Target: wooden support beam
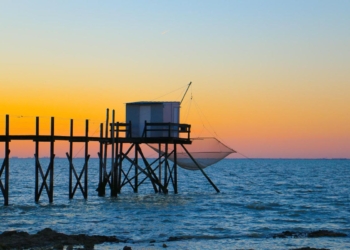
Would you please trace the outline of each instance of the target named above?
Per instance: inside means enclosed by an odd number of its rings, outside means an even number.
[[[49,164],[50,172],[50,183],[49,198],[49,202],[51,203],[53,202],[53,198],[54,180],[54,156],[55,158],[54,149],[54,144],[55,140],[54,139],[54,117],[51,117],[51,138],[52,136],[50,143],[50,166]]]
[[[103,145],[102,140],[99,142],[99,146],[100,145],[98,154],[99,160],[99,180],[98,189],[95,191],[98,191],[98,196],[102,196],[105,194],[102,195],[102,189],[100,195],[100,191],[99,191],[104,178],[103,163],[102,157],[103,153]],[[103,137],[103,123],[101,123],[100,126],[100,138],[102,139]]]
[[[108,182],[110,185],[109,181],[109,178],[106,170],[107,152],[107,142],[102,142],[103,136],[103,123],[101,123],[100,126],[100,139],[101,137],[100,144],[100,152],[98,153],[99,161],[99,181],[98,188],[95,190],[98,191],[98,196],[105,196],[105,188]],[[108,127],[108,108],[107,110],[107,119],[106,123],[107,129]],[[108,129],[106,131],[106,136],[108,136]]]
[[[135,191],[135,188],[133,184],[132,185],[132,180],[136,179],[135,178],[135,176],[130,178],[128,176],[132,169],[134,165],[134,162],[132,162],[131,165],[126,173],[125,173],[123,169],[122,168],[122,172],[124,176],[124,178],[121,184],[121,189],[124,185],[129,184],[134,191]]]
[[[47,184],[47,180],[50,175],[51,178],[53,159],[51,160],[45,174],[44,173],[40,163],[39,158],[37,155],[33,155],[35,156],[36,167],[40,175],[42,181],[39,189],[37,194],[35,194],[36,200],[36,202],[38,202],[40,198],[42,192],[45,187],[45,189],[49,198],[49,202],[51,202],[53,201],[52,197],[53,198],[51,194],[53,193],[51,189],[51,182],[50,180],[50,185]]]
[[[9,178],[7,176],[9,175],[7,165],[8,167],[9,162],[9,158],[10,150],[8,150],[7,153],[5,151],[5,157],[3,161],[2,165],[0,169],[0,188],[2,192],[4,199],[4,205],[8,205],[9,198],[9,194],[8,189],[9,185],[7,183]],[[5,170],[5,172],[4,185],[1,179],[2,175]]]
[[[120,195],[121,189],[122,173],[123,154],[123,145],[122,141],[121,143],[118,142],[118,138],[117,137],[117,142],[118,146],[120,144],[119,150],[117,158],[118,161],[117,166],[118,175],[116,176],[118,177],[117,184],[117,191]]]
[[[207,175],[197,162],[189,152],[184,146],[183,144],[180,144],[188,155],[192,160],[198,168],[206,178],[216,191],[219,193],[220,191]]]
[[[9,119],[9,115],[6,115],[6,135],[7,139],[5,143],[5,151],[7,154],[7,159],[5,162],[5,172],[6,170],[5,177],[5,205],[8,205],[9,199],[9,153],[10,155],[9,142],[10,142],[9,137],[10,133],[9,132],[10,126]]]
[[[50,203],[54,202],[53,201],[54,176],[54,160],[55,156],[54,151],[54,117],[51,117],[51,132],[50,139],[51,137],[50,144],[50,162],[45,174],[40,163],[39,156],[39,140],[35,140],[35,155],[34,153],[35,161],[35,202],[38,202],[40,198],[42,192],[45,187],[49,200]],[[36,117],[36,135],[39,135],[39,117]],[[42,181],[40,185],[39,184],[41,178],[41,182]],[[47,182],[49,178],[49,185]]]
[[[103,160],[104,158],[103,165],[103,181],[104,183],[108,175],[107,172],[107,158],[108,142],[106,141],[104,144],[104,151]],[[109,139],[107,138],[109,137],[108,134],[109,115],[109,109],[106,110],[106,115],[105,132],[105,140]],[[109,182],[109,177],[107,178],[108,182]],[[107,184],[103,185],[106,186],[106,185]],[[104,194],[104,191],[103,192]]]
[[[123,161],[128,160],[131,165],[130,165],[128,170],[126,173],[122,167],[121,169],[121,173],[124,177],[121,181],[120,188],[121,188],[127,184],[129,184],[135,193],[135,187],[137,187],[133,185],[132,180],[133,180],[138,176],[134,176],[130,178],[129,179],[129,175],[134,166],[136,168],[137,168],[135,164],[135,159],[133,159],[133,160],[128,157],[127,154],[122,153],[122,157]],[[132,144],[131,149],[133,146]],[[125,164],[124,165],[125,167]]]
[[[158,176],[159,180],[162,181],[162,157],[163,155],[161,151],[161,143],[158,143],[158,168],[159,166],[158,173],[159,171]]]
[[[177,182],[178,184],[177,173],[177,145],[175,142],[174,147],[174,152],[173,150],[174,156],[174,163],[173,167],[174,173],[174,181],[173,185],[174,189],[174,193],[177,194],[178,192],[178,186]]]
[[[141,151],[141,153],[138,152],[142,149],[136,145],[138,144],[132,144],[131,146],[125,153],[123,152],[120,159],[124,162],[126,160],[131,163],[131,165],[126,174],[122,168],[122,174],[124,175],[124,179],[122,180],[121,187],[129,183],[134,190],[134,192],[137,192],[139,186],[144,183],[147,179],[151,179],[152,186],[154,182],[157,191],[161,193],[164,189],[167,190],[164,184],[161,183],[159,177],[156,176],[156,172],[159,167],[164,163],[165,163],[165,159],[161,159],[165,156],[165,153],[161,153],[159,157],[150,163],[147,162],[146,166],[149,166],[144,168],[138,165],[138,161],[139,155],[144,157]],[[134,146],[134,158],[132,159],[128,156],[131,150]],[[136,168],[134,176],[130,177],[129,176],[132,167]],[[144,173],[145,177],[140,181],[139,176]],[[135,179],[134,185],[131,185],[131,180]],[[152,165],[156,165],[156,168],[152,168]],[[170,156],[173,152],[168,155]]]
[[[86,138],[85,145],[85,162],[83,170],[84,169],[85,169],[84,182],[84,184],[85,192],[83,192],[84,198],[87,199],[88,195],[88,161],[90,157],[90,155],[88,153],[88,145],[89,139],[88,141],[89,133],[89,120],[86,120],[85,127],[85,134]]]
[[[35,202],[38,202],[39,200],[39,164],[38,166],[39,161],[37,159],[39,156],[39,142],[37,139],[35,142],[35,155],[34,153],[35,159]],[[39,136],[39,117],[36,117],[36,136]]]
[[[9,115],[6,115],[5,122],[5,134],[6,138],[5,145],[5,154],[3,163],[0,170],[0,186],[4,199],[4,204],[6,207],[9,203],[9,156],[10,152],[9,145],[10,140],[9,135]],[[1,178],[2,174],[5,170],[4,183],[2,183]]]
[[[135,187],[137,186],[132,185],[131,180],[137,177],[137,176],[130,178],[128,176],[133,166],[135,166],[135,160],[136,159],[132,160],[128,157],[128,155],[131,151],[134,148],[135,144],[131,144],[131,145],[125,153],[123,151],[123,143],[120,143],[120,149],[118,159],[118,173],[119,178],[118,183],[118,193],[122,192],[121,191],[121,188],[128,182],[133,189],[135,193]],[[123,169],[123,163],[126,158],[131,164],[131,165],[126,174],[124,170]],[[124,176],[124,179],[122,179],[122,176]]]
[[[155,193],[158,193],[158,190],[156,185],[157,181],[159,184],[159,181],[155,180],[153,176],[152,175],[152,171],[151,171],[147,161],[144,156],[140,147],[139,144],[135,144],[137,145],[135,146],[139,153],[142,158],[143,161],[146,167],[146,171],[143,172],[148,174],[146,174],[151,181],[152,185],[154,189]]]
[[[71,139],[69,142],[69,153],[70,154],[66,153],[69,163],[69,199],[72,199],[74,195],[72,191],[73,191],[73,170],[74,168],[72,160],[73,152],[73,142]],[[72,118],[70,121],[70,137],[73,138],[73,131],[74,131],[73,127],[74,123]]]
[[[165,155],[164,158],[165,156],[164,169],[164,185],[167,189],[168,183],[168,145],[166,142],[165,146],[165,150],[164,151]]]
[[[137,172],[139,173],[135,176],[135,178],[141,175],[142,174],[146,175],[145,176],[144,179],[140,181],[138,179],[137,186],[134,187],[136,187],[140,186],[145,180],[150,179],[152,183],[153,176],[149,174],[149,173],[145,167],[145,169],[140,166],[137,164],[136,163],[134,159],[133,161],[130,157],[129,158],[126,154],[125,159],[132,163],[134,163],[135,168],[136,168],[141,172]]]
[[[137,193],[138,193],[139,180],[138,178],[139,174],[138,170],[139,170],[137,166],[138,166],[138,151],[136,147],[134,149],[135,159],[134,157],[135,167],[135,180],[134,185],[135,187],[134,192]]]
[[[167,187],[163,186],[156,175],[151,167],[144,156],[142,151],[139,145],[137,143],[137,148],[141,157],[142,157],[144,163],[146,167],[146,169],[149,175],[149,177],[151,181],[154,188],[155,192],[158,192],[157,186],[162,190],[165,195],[166,193],[167,195],[168,191]]]
[[[106,179],[102,169],[104,164],[102,154],[102,152],[98,152],[99,162],[100,168],[100,175],[99,182],[98,186],[96,190],[98,192],[98,196],[105,196],[105,188],[107,183],[107,179]],[[102,171],[103,174],[101,174]]]
[[[73,164],[73,143],[74,142],[70,141],[70,153],[66,153],[69,163],[69,199],[72,199],[74,196],[78,186],[79,186],[80,189],[83,195],[84,199],[87,199],[88,195],[88,161],[90,157],[88,153],[88,139],[87,141],[88,133],[88,120],[86,120],[86,125],[85,134],[86,138],[85,147],[85,151],[84,164],[82,169],[80,172],[79,177],[78,175],[75,168]],[[70,134],[72,138],[73,136],[73,120],[71,120],[71,132]],[[75,184],[73,188],[73,175],[75,178],[76,183]],[[84,176],[84,184],[82,184],[82,176]]]
[[[67,152],[66,155],[68,159],[70,164],[70,168],[75,178],[76,182],[74,186],[70,191],[70,195],[69,198],[71,199],[73,198],[78,186],[79,186],[84,198],[87,199],[88,192],[87,191],[87,186],[85,180],[87,174],[88,162],[90,155],[87,155],[86,159],[85,159],[83,167],[79,175],[78,177],[78,175],[72,161],[72,158]],[[84,187],[82,184],[82,177],[84,174]]]
[[[111,126],[111,144],[112,142],[111,149],[111,191],[111,196],[113,197],[117,197],[117,182],[118,178],[117,176],[116,161],[115,152],[119,150],[114,148],[117,147],[118,147],[118,143],[115,143],[115,139],[114,134],[115,136],[115,127],[113,126]],[[115,110],[112,110],[112,124],[116,123],[115,122]]]

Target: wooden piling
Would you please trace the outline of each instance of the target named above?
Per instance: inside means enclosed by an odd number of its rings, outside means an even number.
[[[39,161],[35,160],[35,202],[38,202],[39,200],[39,169],[38,162]],[[35,158],[38,157],[39,157],[39,139],[35,140]],[[36,117],[36,136],[38,139],[39,135],[39,117]]]
[[[85,162],[83,169],[84,170],[85,168],[84,183],[84,189],[83,194],[85,199],[87,199],[88,195],[88,163],[90,155],[88,153],[88,148],[89,126],[89,120],[86,120],[85,127]]]
[[[162,178],[162,156],[161,147],[161,143],[158,143],[158,169],[159,167],[158,172],[159,177],[158,175],[158,177],[161,182]]]
[[[104,196],[105,194],[105,187],[107,182],[105,182],[106,178],[105,169],[105,164],[103,160],[103,146],[107,144],[108,143],[103,143],[103,123],[101,123],[100,126],[100,146],[98,155],[99,157],[99,181],[98,188],[95,190],[98,192],[98,196]]]
[[[168,145],[166,142],[165,147],[165,151],[164,149],[165,156],[164,154],[165,159],[164,164],[164,184],[166,188],[168,185],[168,168],[169,170],[168,165]]]
[[[173,169],[174,177],[174,193],[177,194],[178,192],[178,187],[177,170],[177,145],[175,142],[174,147],[174,153],[173,151],[174,157],[174,165]]]
[[[112,197],[116,197],[117,195],[117,180],[116,167],[115,154],[117,149],[114,148],[119,144],[116,144],[115,141],[115,129],[114,125],[115,121],[115,110],[112,110],[112,122],[113,126],[111,126],[111,167],[111,195]]]
[[[70,138],[71,136],[69,143],[69,156],[67,156],[70,164],[69,165],[69,199],[72,199],[74,195],[73,192],[73,166],[72,162],[73,152],[73,140],[74,134],[73,136],[74,131],[73,127],[74,123],[72,118],[70,121]]]
[[[73,129],[73,122],[71,119],[70,148],[70,153],[66,153],[69,163],[69,198],[72,199],[78,187],[81,191],[85,200],[88,196],[88,161],[90,157],[88,153],[88,140],[89,142],[88,131],[89,125],[88,120],[86,120],[85,127],[85,131],[84,144],[85,148],[84,155],[84,164],[81,170],[79,175],[78,175],[73,163]],[[73,176],[75,177],[75,182],[76,180],[74,187],[73,186]],[[84,175],[84,181],[82,185],[82,178]]]
[[[118,138],[117,139],[117,145],[121,144],[120,145],[117,160],[118,160],[117,167],[117,192],[120,193],[121,189],[121,184],[122,170],[123,154],[123,142],[119,143]]]
[[[99,149],[99,153],[98,153],[100,161],[99,162],[99,183],[103,182],[103,161],[102,163],[101,158],[103,154],[103,145],[102,141],[103,137],[103,123],[100,123],[100,138],[101,140],[99,144],[100,145]]]
[[[107,157],[108,143],[107,139],[108,139],[109,109],[106,109],[106,113],[105,132],[105,136],[103,139],[103,123],[100,124],[100,147],[98,155],[99,157],[99,181],[98,188],[95,190],[98,192],[98,196],[104,196],[105,194],[105,188],[108,182],[110,184],[109,175],[107,172]]]
[[[54,180],[54,156],[55,158],[54,149],[54,141],[55,143],[54,134],[54,117],[51,117],[51,132],[50,149],[50,167],[49,165],[50,173],[50,181],[49,198],[49,202],[51,203],[53,202],[53,198]]]
[[[4,171],[5,172],[4,183],[4,185],[1,181],[1,178],[0,181],[0,188],[2,192],[4,199],[4,204],[6,207],[9,203],[9,156],[10,152],[9,145],[10,140],[9,133],[9,115],[6,115],[5,128],[5,151],[4,160],[2,165],[0,169],[0,179]]]
[[[138,149],[137,151],[136,147],[134,147],[134,151],[135,157],[134,155],[135,159],[134,157],[135,172],[135,176],[134,185],[135,185],[134,192],[137,193],[138,191],[139,182],[138,179],[139,172],[137,171],[139,170],[137,166],[138,166]]]

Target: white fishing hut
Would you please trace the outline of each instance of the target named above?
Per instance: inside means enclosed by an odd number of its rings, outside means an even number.
[[[153,123],[147,133],[146,137],[178,137],[178,126],[170,124],[179,124],[180,120],[180,102],[161,102],[145,101],[136,102],[126,103],[126,122],[131,122],[131,137],[142,137],[146,135],[144,135],[145,123]],[[162,123],[165,125],[160,129],[160,123]],[[157,129],[152,129],[152,125],[153,127],[157,126]],[[170,132],[166,131],[168,127],[171,131]],[[166,127],[165,123],[169,124]]]

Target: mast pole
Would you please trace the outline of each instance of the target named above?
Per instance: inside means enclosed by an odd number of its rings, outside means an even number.
[[[180,104],[180,106],[185,97],[187,93],[190,86],[191,86],[192,82],[191,81],[188,85],[188,86],[184,94],[184,95],[181,100]]]

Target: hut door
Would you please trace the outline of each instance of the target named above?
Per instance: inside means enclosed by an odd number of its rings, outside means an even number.
[[[141,137],[144,129],[145,121],[150,122],[151,118],[151,106],[140,106],[140,122],[139,133]]]

